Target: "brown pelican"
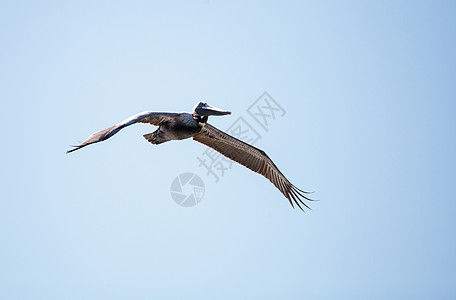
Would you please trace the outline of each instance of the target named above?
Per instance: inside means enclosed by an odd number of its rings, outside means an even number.
[[[285,177],[265,152],[229,135],[207,123],[208,116],[218,116],[231,114],[231,112],[219,109],[201,101],[194,106],[193,113],[144,112],[135,115],[125,120],[118,124],[93,134],[86,140],[66,153],[69,153],[91,144],[106,140],[114,135],[122,129],[136,123],[148,123],[159,127],[152,133],[145,134],[144,138],[152,144],[160,144],[172,140],[179,140],[186,139],[191,137],[195,140],[210,147],[219,152],[223,155],[262,175],[272,182],[289,201],[293,208],[294,206],[293,202],[302,210],[301,205],[310,208],[301,198],[311,201],[313,200],[305,196],[306,192],[297,188]]]

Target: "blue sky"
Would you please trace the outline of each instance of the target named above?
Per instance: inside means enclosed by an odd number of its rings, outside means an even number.
[[[376,299],[454,299],[456,292],[455,178],[455,54],[456,5],[451,1],[314,2],[128,1],[27,2],[19,1],[0,3],[0,90],[2,131],[0,209],[0,298],[5,299]],[[255,145],[266,151],[290,180],[301,189],[315,191],[311,211],[304,213],[292,209],[285,198],[266,179],[236,164],[216,183],[198,164],[198,158],[206,147],[191,140],[150,145],[141,136],[155,129],[143,124],[129,127],[108,141],[65,155],[68,146],[143,110],[188,111],[200,100],[233,112],[231,116],[210,118],[210,124],[225,130],[241,115],[262,135]],[[194,207],[184,208],[172,201],[169,188],[175,177],[189,171],[202,177],[206,188],[203,200]],[[287,113],[270,125],[267,132],[250,119],[246,109],[266,90]]]

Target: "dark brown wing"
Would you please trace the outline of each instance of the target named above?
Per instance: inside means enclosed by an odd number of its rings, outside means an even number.
[[[265,152],[227,134],[206,123],[201,132],[194,136],[193,139],[210,147],[227,157],[237,162],[253,171],[258,173],[264,176],[276,186],[289,201],[294,208],[293,201],[302,210],[301,204],[308,208],[310,208],[307,204],[303,202],[301,198],[311,201],[313,201],[304,195],[306,192],[299,189],[290,182],[281,172]]]
[[[93,134],[86,140],[72,149],[66,152],[69,153],[84,147],[91,144],[106,140],[114,135],[122,129],[138,122],[145,123],[149,123],[158,126],[164,122],[177,118],[182,114],[178,113],[154,112],[147,112],[147,111],[135,115],[125,120],[118,124],[108,128],[100,131]]]

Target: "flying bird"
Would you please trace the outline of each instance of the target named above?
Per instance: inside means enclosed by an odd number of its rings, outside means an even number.
[[[145,134],[144,138],[151,143],[157,145],[172,140],[180,140],[190,138],[212,148],[232,160],[237,162],[253,171],[262,175],[268,179],[288,200],[294,209],[294,203],[302,210],[302,206],[310,208],[303,200],[313,201],[305,195],[309,193],[294,186],[282,173],[264,151],[235,138],[207,123],[209,116],[219,116],[232,114],[231,112],[214,107],[204,102],[200,102],[195,105],[192,113],[186,113],[150,112],[148,111],[137,114],[115,125],[108,128],[92,134],[88,139],[66,152],[70,153],[91,144],[106,140],[114,135],[124,128],[137,123],[148,123],[159,127],[152,133]]]

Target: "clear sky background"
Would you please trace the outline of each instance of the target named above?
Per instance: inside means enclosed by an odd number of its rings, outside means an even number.
[[[456,299],[455,139],[456,8],[455,1],[387,1],[234,2],[210,1],[3,1],[0,5],[0,124],[2,129],[0,211],[0,299]],[[198,166],[197,158],[206,147],[190,140],[153,146],[141,136],[156,129],[144,124],[129,127],[108,141],[65,155],[69,146],[140,111],[190,111],[199,99],[232,112],[231,116],[209,118],[210,123],[221,129],[228,128],[266,90],[287,112],[275,122],[255,145],[265,150],[289,179],[301,189],[315,191],[311,211],[294,210],[275,187],[260,176],[236,164],[217,184]],[[186,209],[176,204],[169,195],[172,179],[184,172],[197,173],[206,184],[205,196],[198,205]]]

